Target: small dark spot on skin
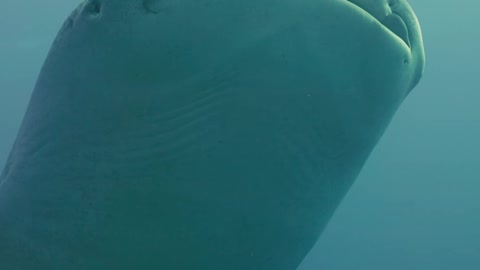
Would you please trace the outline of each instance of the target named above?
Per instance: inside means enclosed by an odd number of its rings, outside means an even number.
[[[403,63],[406,64],[408,64],[410,62],[409,59],[404,59]]]
[[[397,2],[399,1],[390,0],[392,1],[388,1],[388,4],[391,9],[394,10],[396,9],[398,3]]]
[[[160,12],[164,9],[165,9],[165,1],[159,0],[144,0],[143,3],[144,8],[148,11],[154,14],[158,14]]]

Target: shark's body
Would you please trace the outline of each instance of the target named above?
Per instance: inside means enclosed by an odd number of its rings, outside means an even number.
[[[420,30],[414,14],[404,1],[359,1],[355,4],[341,0],[284,0],[230,1],[90,0],[81,4],[66,21],[53,45],[39,77],[21,128],[0,180],[0,269],[44,270],[49,269],[280,270],[294,270],[313,245],[384,131],[397,108],[418,81],[423,71],[424,59]]]

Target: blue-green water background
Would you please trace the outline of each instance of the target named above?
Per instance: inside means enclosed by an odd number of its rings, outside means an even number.
[[[480,23],[478,15],[480,2],[474,0],[456,1],[430,1],[410,0],[411,4],[415,10],[422,24],[427,55],[427,66],[424,78],[404,103],[354,185],[339,208],[319,242],[301,266],[300,270],[322,269],[327,270],[367,269],[372,270],[431,270],[476,270],[480,269],[480,178],[477,172],[480,168]],[[64,19],[77,4],[79,0],[2,0],[0,11],[0,167],[2,167],[10,150],[38,73],[52,41]]]

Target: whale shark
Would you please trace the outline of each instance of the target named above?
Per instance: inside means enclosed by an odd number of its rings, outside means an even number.
[[[425,55],[419,21],[405,0],[263,0],[251,1],[209,0],[85,0],[68,16],[53,43],[40,73],[15,141],[0,178],[0,268],[23,270],[79,269],[250,270],[295,270],[314,245],[389,124],[400,105],[418,83],[424,71]]]

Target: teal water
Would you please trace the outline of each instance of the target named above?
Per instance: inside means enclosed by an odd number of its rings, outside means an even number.
[[[472,0],[459,1],[428,1],[411,0],[411,4],[415,10],[422,25],[427,56],[427,66],[424,78],[403,104],[354,185],[336,213],[317,245],[301,266],[301,270],[327,269],[332,270],[363,269],[440,269],[480,269],[480,190],[479,177],[476,171],[480,164],[480,108],[477,103],[480,99],[478,74],[480,70],[480,34],[477,11],[480,5]],[[4,163],[19,125],[41,65],[61,23],[78,2],[71,0],[21,1],[3,0],[0,16],[0,168]]]

